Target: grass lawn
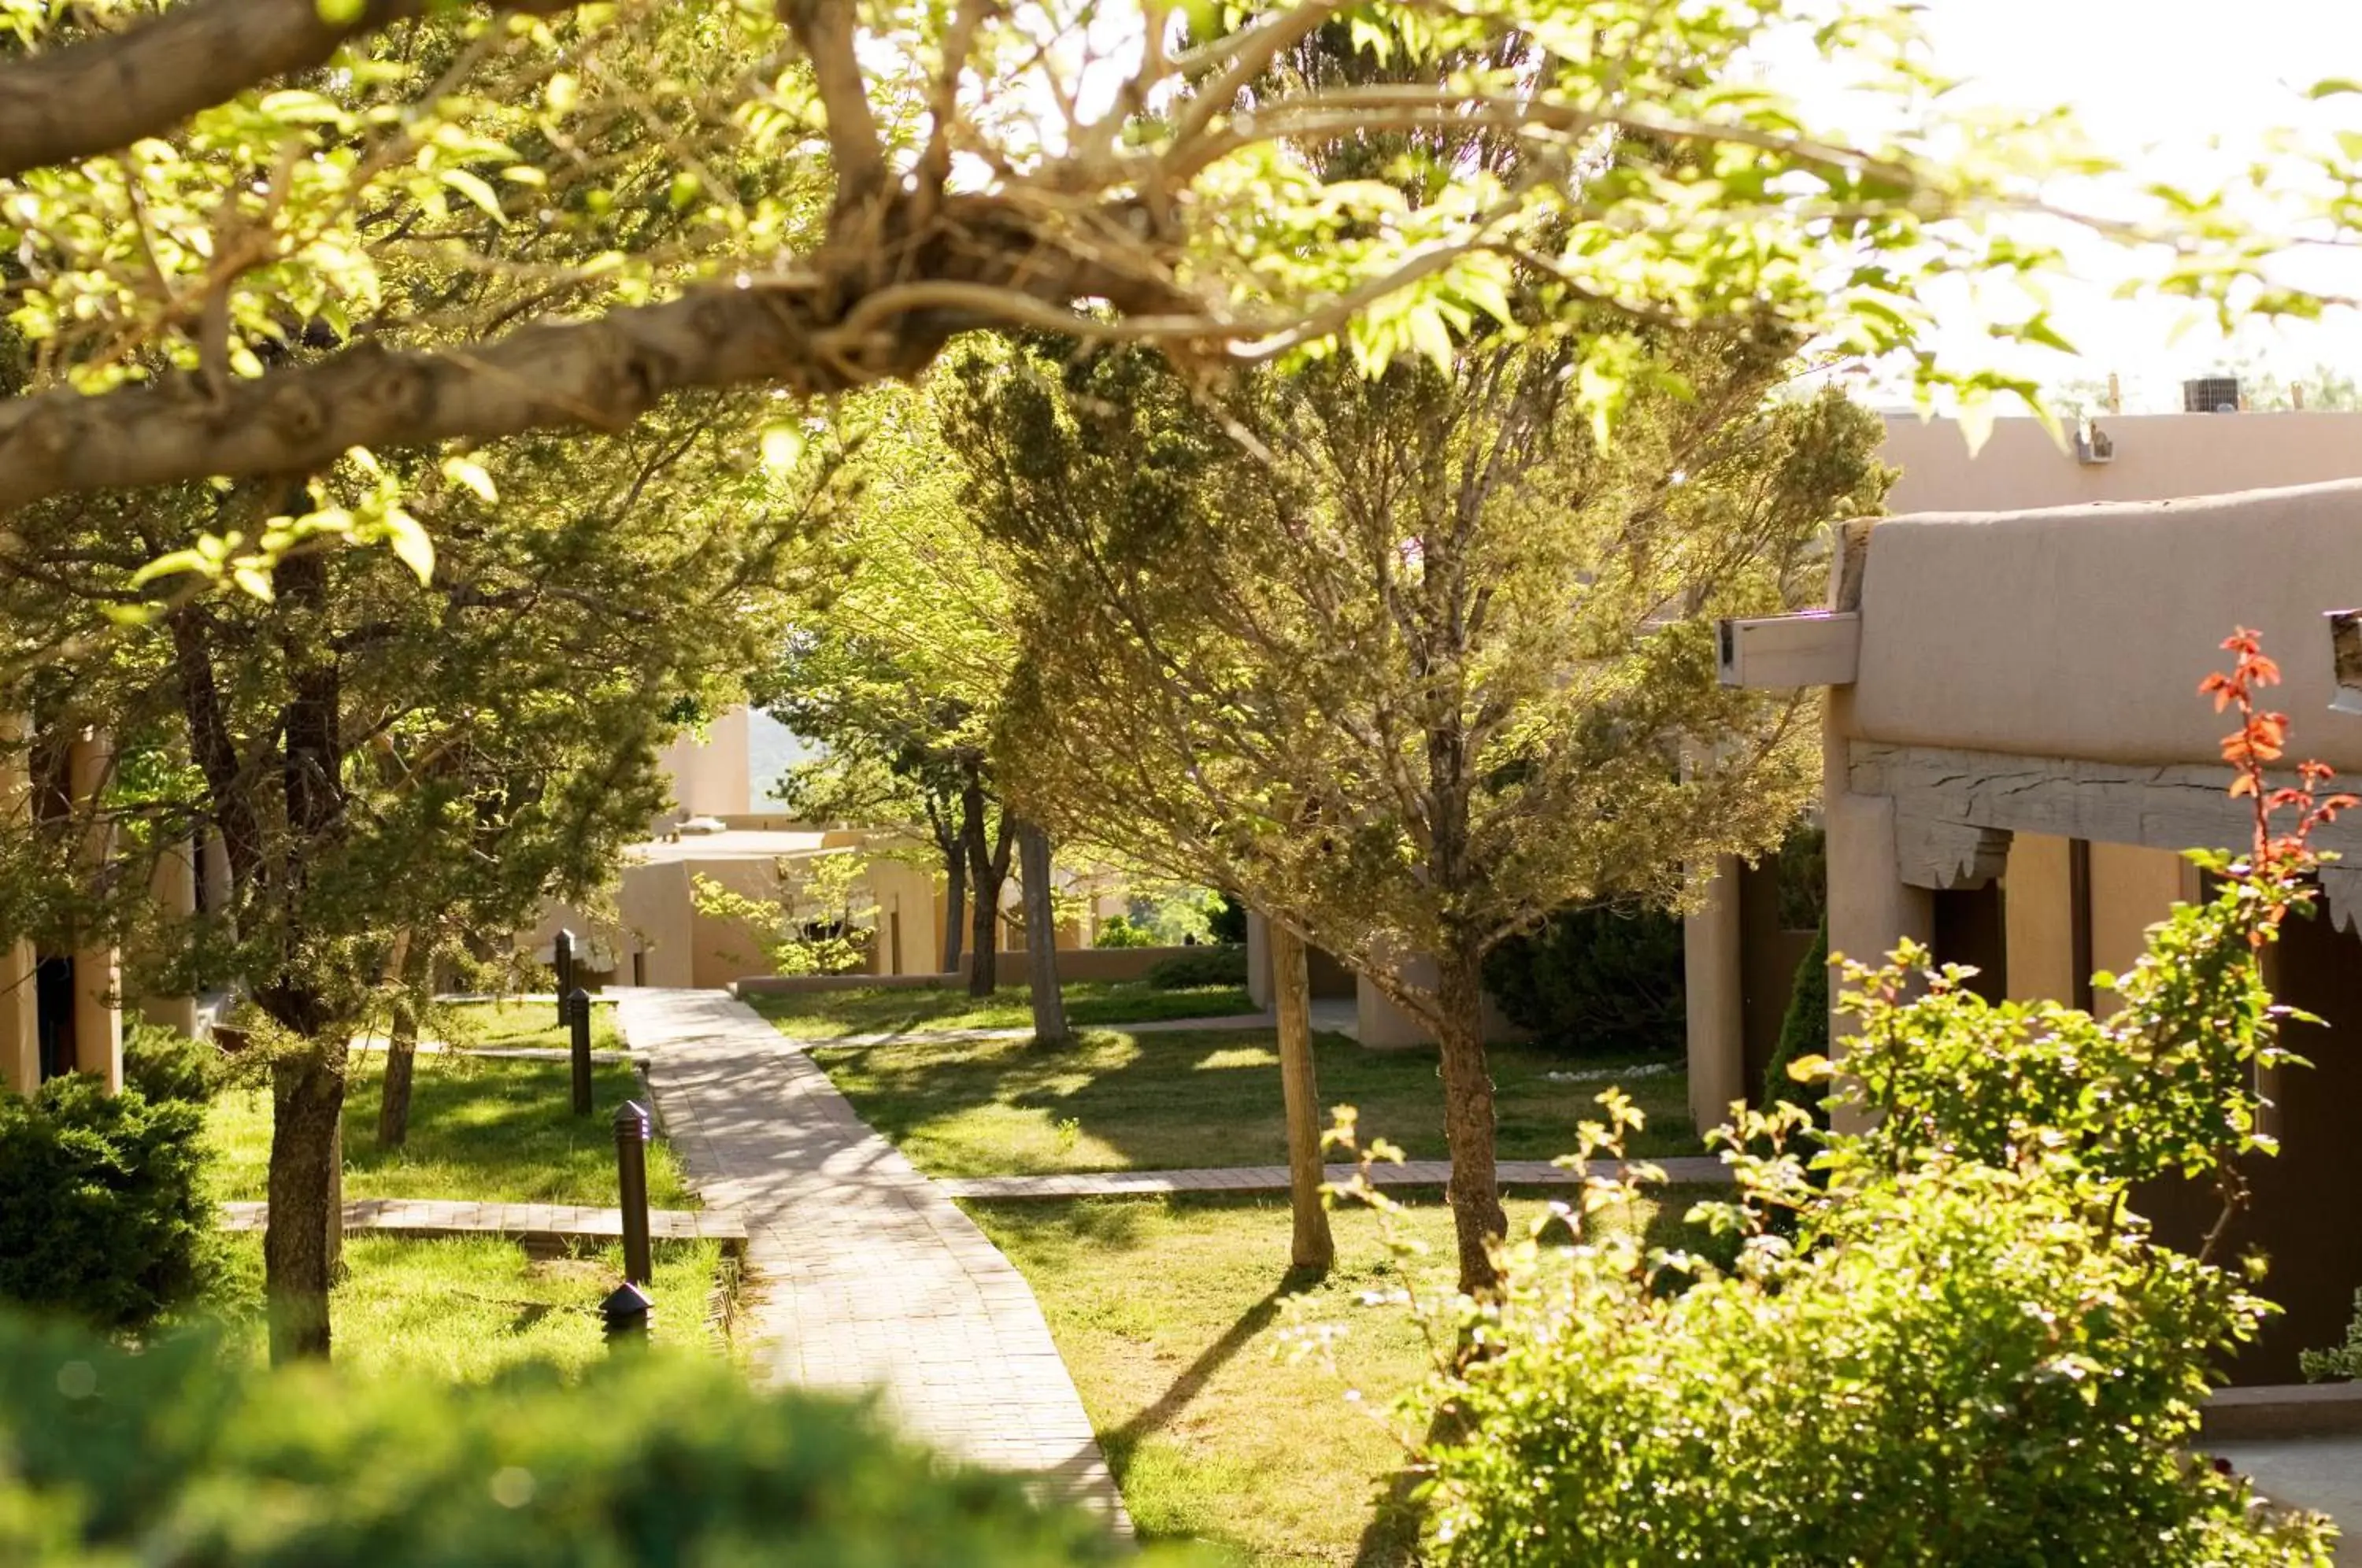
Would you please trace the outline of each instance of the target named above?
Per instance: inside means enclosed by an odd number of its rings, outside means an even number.
[[[1289,1216],[1284,1198],[1203,1197],[966,1205],[1032,1284],[1143,1539],[1197,1538],[1220,1543],[1254,1566],[1407,1562],[1411,1522],[1379,1501],[1404,1452],[1381,1419],[1390,1399],[1417,1382],[1426,1364],[1418,1331],[1397,1309],[1360,1306],[1359,1293],[1388,1285],[1392,1272],[1371,1212],[1349,1209],[1333,1215],[1340,1265],[1289,1309],[1282,1299],[1303,1283],[1287,1277]],[[1283,1336],[1292,1319],[1347,1326],[1330,1367],[1318,1357],[1288,1359]],[[1431,1193],[1410,1208],[1409,1231],[1450,1256],[1449,1212]],[[1669,1188],[1645,1219],[1670,1243],[1700,1189]],[[1540,1200],[1512,1199],[1512,1226],[1538,1213]]]
[[[963,989],[861,988],[810,995],[756,995],[748,1003],[791,1037],[827,1041],[849,1034],[882,1033],[921,1029],[1017,1028],[1032,1024],[1032,1010],[1026,988],[1021,986],[999,988],[988,1000],[972,998]],[[1142,981],[1072,982],[1061,987],[1070,1023],[1081,1027],[1170,1019],[1233,1016],[1259,1011],[1243,987],[1217,987],[1181,990],[1157,990]]]
[[[356,1233],[343,1246],[348,1274],[331,1297],[337,1363],[369,1372],[479,1383],[524,1362],[542,1362],[573,1373],[607,1355],[598,1306],[622,1276],[620,1247],[590,1248],[575,1256],[533,1257],[515,1241],[496,1237],[408,1240]],[[653,1338],[668,1347],[723,1346],[713,1311],[722,1253],[717,1242],[657,1243]],[[261,1237],[250,1234],[226,1238],[226,1276],[209,1303],[257,1360],[263,1359]]]
[[[381,1053],[355,1053],[348,1080],[344,1143],[346,1197],[437,1198],[613,1206],[616,1200],[612,1112],[624,1099],[646,1098],[635,1071],[624,1064],[595,1064],[593,1116],[578,1120],[570,1110],[569,1064],[424,1054],[416,1058],[407,1146],[391,1154],[377,1147],[374,1134],[385,1060]],[[268,1088],[231,1088],[214,1101],[207,1121],[212,1192],[218,1200],[264,1198],[271,1125]],[[647,1151],[650,1202],[656,1208],[698,1208],[669,1145],[659,1141]]]
[[[1276,1051],[1271,1030],[1138,1033],[1092,1031],[1066,1048],[1049,1050],[1024,1040],[898,1043],[815,1050],[814,1055],[864,1118],[930,1174],[955,1176],[1280,1164],[1286,1158]],[[1417,1159],[1446,1156],[1434,1050],[1370,1051],[1338,1034],[1315,1038],[1322,1103],[1355,1105],[1363,1134],[1382,1134]],[[1492,1047],[1500,1158],[1551,1158],[1573,1150],[1576,1121],[1596,1114],[1595,1099],[1606,1082],[1551,1082],[1544,1074],[1620,1065],[1613,1058],[1575,1058],[1523,1046]],[[1703,1153],[1686,1113],[1686,1078],[1677,1072],[1632,1079],[1629,1088],[1649,1121],[1631,1151],[1647,1155]]]
[[[571,1045],[569,1031],[557,1027],[555,1003],[518,1001],[444,1004],[432,1009],[424,1031],[431,1037],[458,1045],[479,1047],[552,1047],[563,1049]],[[622,1050],[627,1045],[618,1027],[614,1004],[594,1000],[591,1011],[591,1043],[593,1050]]]

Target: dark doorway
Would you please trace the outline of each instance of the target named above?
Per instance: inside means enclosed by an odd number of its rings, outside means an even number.
[[[38,1034],[40,1076],[45,1080],[73,1071],[76,1066],[74,1030],[74,968],[72,957],[49,957],[39,960],[36,977]]]
[[[1979,971],[1967,988],[1990,1002],[1999,1003],[2007,998],[2005,909],[2002,886],[1998,878],[1977,889],[1938,889],[1932,894],[1935,957],[1937,965],[1955,964],[1972,966]]]

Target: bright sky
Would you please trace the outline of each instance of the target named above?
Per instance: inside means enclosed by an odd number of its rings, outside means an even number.
[[[2061,103],[2073,106],[2092,140],[2145,173],[2184,179],[2213,138],[2240,148],[2272,129],[2308,125],[2362,128],[2362,99],[2349,97],[2317,105],[2304,101],[2302,90],[2324,76],[2362,79],[2362,4],[2356,0],[1926,0],[1927,28],[1939,71],[1971,81],[1979,100],[2032,107]],[[2108,299],[2112,280],[2102,277],[2055,290],[2055,320],[2087,357],[2084,375],[2124,374],[2129,408],[2178,407],[2178,382],[2236,356],[2262,361],[2287,379],[2299,379],[2324,359],[2362,375],[2362,322],[2350,317],[2314,326],[2250,332],[2228,349],[2210,326],[2169,342],[2179,313],[2173,306],[2132,306]],[[2305,280],[2362,294],[2362,260],[2345,276],[2308,272]]]

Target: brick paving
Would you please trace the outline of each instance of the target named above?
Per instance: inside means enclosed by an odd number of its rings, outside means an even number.
[[[1027,1283],[948,1197],[863,1121],[805,1052],[743,1003],[722,992],[628,988],[618,992],[621,1025],[635,1052],[646,1052],[657,1114],[704,1199],[743,1216],[749,1234],[743,1311],[756,1363],[767,1379],[837,1391],[880,1390],[887,1411],[911,1434],[960,1458],[1041,1478],[1044,1491],[1097,1510],[1127,1535],[1129,1521],[1081,1402]]]
[[[1200,1192],[1285,1192],[1290,1187],[1289,1170],[1283,1165],[1180,1170],[1102,1172],[938,1179],[937,1185],[953,1198],[988,1199],[1053,1199]],[[1372,1180],[1380,1187],[1443,1187],[1450,1179],[1449,1161],[1410,1161],[1374,1168]],[[1728,1168],[1716,1156],[1678,1156],[1651,1161],[1674,1184],[1725,1184],[1732,1180]],[[1580,1179],[1573,1172],[1541,1161],[1503,1161],[1497,1166],[1500,1181],[1506,1187],[1573,1186]],[[1334,1164],[1325,1168],[1330,1181],[1343,1182],[1353,1176],[1353,1166]],[[1595,1175],[1620,1175],[1619,1163],[1602,1161],[1594,1165]]]
[[[495,1234],[528,1241],[621,1238],[621,1209],[554,1204],[477,1202],[418,1199],[363,1198],[344,1205],[345,1230],[423,1238]],[[650,1233],[655,1240],[717,1240],[733,1250],[745,1250],[748,1235],[743,1220],[735,1214],[712,1210],[651,1210]],[[233,1231],[259,1231],[267,1223],[268,1203],[238,1200],[219,1205],[222,1228]]]

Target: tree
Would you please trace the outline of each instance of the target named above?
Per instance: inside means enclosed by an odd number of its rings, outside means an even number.
[[[1057,830],[1113,843],[1172,874],[1225,888],[1359,971],[1440,1039],[1462,1276],[1473,1290],[1492,1277],[1486,1249],[1502,1235],[1482,1023],[1481,965],[1496,944],[1569,903],[1678,899],[1683,864],[1776,844],[1816,775],[1805,708],[1717,685],[1711,617],[1789,608],[1815,591],[1814,547],[1827,523],[1878,506],[1877,421],[1836,395],[1773,399],[1794,368],[1790,344],[1772,336],[1665,336],[1634,376],[1671,389],[1637,397],[1606,446],[1568,389],[1580,366],[1571,345],[1473,338],[1458,348],[1451,374],[1400,363],[1371,381],[1335,367],[1259,380],[1211,411],[1145,355],[1120,350],[967,369],[961,380],[954,447],[973,468],[977,517],[1014,563],[1023,651],[998,756],[1013,799]]]
[[[435,529],[431,554],[335,548],[328,535],[304,537],[295,514],[386,506],[376,464],[354,458],[313,485],[178,491],[130,503],[50,505],[20,513],[0,574],[0,620],[9,631],[0,709],[110,729],[117,761],[81,841],[114,845],[94,866],[44,852],[52,824],[27,823],[0,857],[35,934],[112,929],[146,955],[140,983],[170,993],[240,981],[259,1017],[256,1048],[269,1060],[274,1108],[266,1257],[274,1356],[326,1353],[348,1041],[416,948],[461,932],[516,932],[544,902],[593,890],[666,801],[657,751],[683,720],[724,700],[777,627],[830,466],[818,458],[801,480],[731,462],[734,424],[749,411],[715,403],[613,443],[540,437],[440,474],[406,476],[403,529]],[[144,895],[154,856],[205,830],[221,835],[233,884],[220,907],[197,922],[159,922]],[[212,587],[202,563],[169,547],[190,513],[203,511],[224,531],[291,531],[267,593]]]
[[[1628,325],[1713,324],[1771,313],[1790,334],[1870,354],[1910,346],[1927,323],[1923,278],[2039,272],[2058,263],[2037,237],[1968,218],[2032,204],[2049,158],[2047,126],[1953,123],[1898,6],[1664,7],[1631,0],[1394,0],[1348,24],[1398,59],[1470,62],[1403,83],[1314,82],[1266,91],[1270,64],[1338,15],[1324,3],[1228,11],[1089,5],[1069,13],[800,0],[704,6],[188,0],[160,14],[114,1],[11,6],[0,30],[0,253],[39,375],[0,408],[0,510],[68,493],[322,472],[356,447],[386,452],[553,429],[620,430],[682,392],[756,383],[806,400],[918,374],[963,330],[1022,326],[1161,344],[1192,365],[1274,361],[1344,337],[1365,365],[1440,348],[1452,318],[1496,311],[1513,265],[1541,266]],[[1381,181],[1325,179],[1292,150],[1308,139],[1482,126],[1526,149],[1513,178],[1480,166],[1413,204]],[[2228,252],[2219,201],[2157,199],[2149,231],[2178,248],[2169,282],[2217,298],[2253,275],[2269,238]],[[1827,116],[1763,84],[1753,63],[1803,47],[1860,85]],[[1629,337],[1611,328],[1580,340],[1579,401],[1611,414],[1628,381]],[[1695,150],[1686,166],[1586,177],[1603,138],[1637,133]],[[1921,387],[1958,386],[1973,401],[2018,383],[1987,370],[1925,359]],[[486,275],[503,282],[497,308],[454,312]],[[2039,313],[1997,326],[2022,340],[2056,339]],[[455,207],[498,220],[470,234]],[[1891,132],[1848,138],[1835,120]]]

